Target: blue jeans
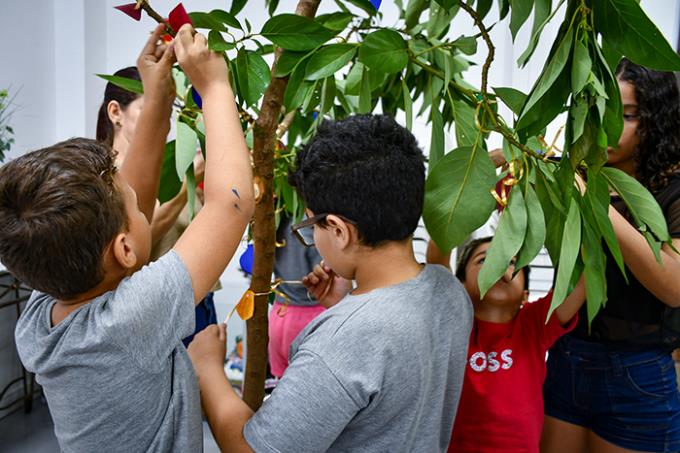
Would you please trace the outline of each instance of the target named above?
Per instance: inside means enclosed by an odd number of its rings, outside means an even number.
[[[659,452],[680,452],[680,395],[678,391],[674,364],[670,352],[662,350],[649,350],[641,352],[630,352],[608,349],[601,344],[579,340],[567,335],[558,341],[549,352],[547,377],[544,386],[545,415],[588,428],[602,438],[620,447],[635,450]]]
[[[217,323],[215,306],[214,305],[213,292],[209,292],[205,297],[195,308],[195,330],[193,334],[183,340],[184,347],[188,347],[196,334],[206,328],[208,325]]]

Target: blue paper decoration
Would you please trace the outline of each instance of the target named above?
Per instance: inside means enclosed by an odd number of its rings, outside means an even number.
[[[253,243],[248,244],[246,249],[241,255],[239,259],[239,263],[243,271],[248,274],[252,275],[253,264],[254,260],[254,254]]]

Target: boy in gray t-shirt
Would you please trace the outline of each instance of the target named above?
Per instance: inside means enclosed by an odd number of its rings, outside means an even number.
[[[419,265],[413,253],[412,236],[422,212],[425,173],[422,154],[412,135],[387,115],[362,115],[321,124],[317,134],[297,157],[297,167],[289,177],[306,203],[308,219],[292,227],[305,246],[315,244],[324,260],[303,281],[312,295],[329,309],[315,318],[298,336],[290,349],[290,364],[272,395],[255,414],[232,391],[221,367],[225,352],[225,326],[212,326],[197,336],[188,350],[198,375],[203,407],[215,437],[223,452],[242,451],[273,452],[444,452],[447,448],[461,391],[472,318],[472,305],[460,283],[444,267]]]
[[[208,50],[206,38],[185,25],[171,45],[164,50],[160,40],[164,27],[158,26],[137,61],[144,87],[144,103],[129,150],[119,173],[114,165],[115,154],[104,144],[85,139],[73,139],[25,155],[0,168],[0,258],[10,271],[36,289],[16,328],[16,342],[21,359],[44,389],[62,452],[202,452],[202,431],[198,390],[192,365],[180,340],[193,331],[194,305],[208,292],[236,250],[254,207],[251,167],[223,57]],[[170,252],[147,267],[151,239],[149,221],[153,212],[169,117],[175,92],[171,71],[175,56],[194,86],[202,94],[207,143],[204,207]]]

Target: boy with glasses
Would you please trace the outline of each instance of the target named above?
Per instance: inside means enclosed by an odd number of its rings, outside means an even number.
[[[297,168],[288,176],[306,203],[308,220],[293,227],[308,245],[312,240],[325,261],[303,280],[311,294],[329,309],[315,318],[297,337],[290,350],[290,364],[274,392],[257,413],[253,413],[232,391],[222,369],[225,352],[225,326],[213,326],[197,336],[189,349],[199,380],[204,410],[221,451],[313,452],[330,451],[375,452],[446,452],[460,395],[472,318],[472,305],[461,284],[443,267],[418,264],[413,253],[412,236],[422,212],[425,177],[424,158],[412,134],[384,115],[358,115],[339,121],[325,122],[297,159]]]

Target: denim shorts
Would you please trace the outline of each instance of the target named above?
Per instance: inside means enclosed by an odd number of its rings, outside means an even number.
[[[620,447],[633,450],[659,452],[680,452],[680,399],[674,364],[670,352],[663,350],[651,350],[640,352],[627,352],[608,349],[602,345],[573,338],[567,335],[561,338],[549,352],[547,377],[544,386],[545,414],[566,422],[586,427],[600,437]]]

